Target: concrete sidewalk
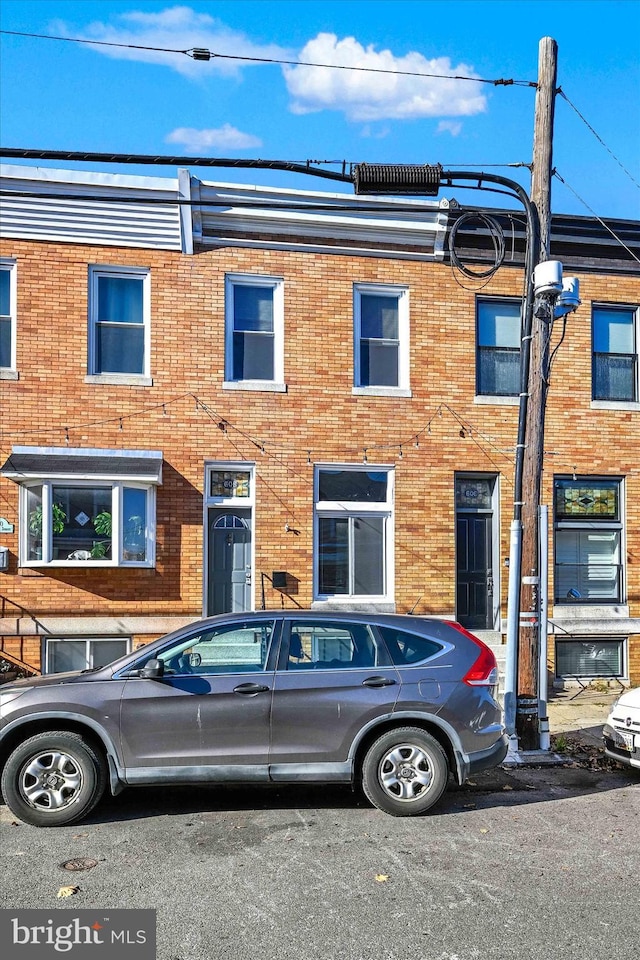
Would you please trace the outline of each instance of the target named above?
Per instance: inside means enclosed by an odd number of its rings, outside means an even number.
[[[602,728],[608,716],[612,705],[625,690],[618,686],[601,691],[590,685],[582,691],[580,688],[560,691],[552,691],[549,698],[548,711],[550,733],[552,738],[573,738],[591,746],[602,746]]]

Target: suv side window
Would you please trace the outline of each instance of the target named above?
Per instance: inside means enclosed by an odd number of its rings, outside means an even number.
[[[223,673],[263,672],[266,668],[269,648],[274,629],[274,621],[267,620],[260,622],[227,624],[222,627],[201,632],[182,639],[177,643],[158,654],[158,658],[164,662],[166,671],[178,674],[213,675]]]
[[[371,668],[379,662],[378,653],[369,625],[363,624],[347,624],[339,622],[315,622],[307,620],[304,621],[292,621],[289,642],[289,655],[287,669],[304,669]]]
[[[380,626],[378,628],[385,642],[394,665],[408,665],[422,662],[434,656],[443,649],[442,645],[432,639],[400,630],[396,628]]]

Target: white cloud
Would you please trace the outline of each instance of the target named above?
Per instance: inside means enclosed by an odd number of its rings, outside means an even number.
[[[448,57],[429,59],[414,51],[396,58],[389,50],[376,51],[372,44],[365,49],[353,36],[340,40],[333,34],[321,33],[306,44],[297,59],[312,62],[398,71],[447,75],[445,79],[370,73],[356,71],[300,66],[283,68],[288,89],[293,99],[291,108],[294,113],[303,114],[329,109],[343,111],[349,120],[366,122],[384,119],[406,119],[443,116],[469,116],[486,110],[486,100],[479,83],[453,79],[454,74],[477,77],[472,68],[464,63],[453,65]]]
[[[165,142],[181,144],[186,152],[195,153],[205,153],[213,149],[247,149],[262,146],[262,141],[257,137],[243,132],[227,123],[220,128],[214,129],[198,129],[186,127],[177,128],[166,136]]]
[[[436,131],[437,134],[448,132],[451,136],[456,137],[459,135],[462,129],[462,123],[459,121],[444,120],[439,122]]]
[[[51,28],[82,39],[176,50],[185,50],[200,47],[216,53],[249,57],[290,59],[290,53],[275,44],[265,45],[254,44],[245,34],[227,27],[219,20],[186,6],[174,6],[158,12],[132,11],[118,16],[115,24],[94,22],[83,31],[72,29],[62,22],[52,23]],[[201,79],[212,72],[233,76],[238,74],[241,67],[246,65],[241,61],[213,58],[209,61],[195,61],[187,55],[121,47],[94,46],[90,48],[112,58],[135,60],[165,65],[192,79]]]

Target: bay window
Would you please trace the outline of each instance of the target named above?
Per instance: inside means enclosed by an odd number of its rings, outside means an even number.
[[[162,451],[113,450],[84,448],[13,447],[11,455],[0,469],[0,473],[20,486],[20,566],[113,566],[132,565],[151,567],[155,562],[155,520],[156,486],[161,483]]]

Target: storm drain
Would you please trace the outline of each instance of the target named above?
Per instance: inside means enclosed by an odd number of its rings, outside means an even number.
[[[99,862],[97,860],[88,858],[75,858],[60,864],[60,867],[68,871],[77,872],[89,870],[96,866]]]

